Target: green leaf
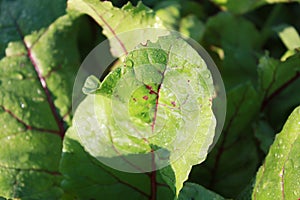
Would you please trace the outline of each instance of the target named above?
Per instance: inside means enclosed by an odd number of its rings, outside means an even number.
[[[201,41],[201,38],[202,40],[204,34],[205,28],[204,24],[194,15],[188,15],[187,17],[183,18],[180,22],[180,26],[179,31],[184,35],[193,39],[197,41]]]
[[[294,81],[284,85],[287,86],[273,97],[269,102],[266,107],[265,112],[267,113],[269,122],[276,132],[279,132],[282,128],[286,120],[294,108],[298,106],[300,103],[300,96],[298,92],[298,91],[300,87],[300,76],[298,76],[298,78]]]
[[[265,101],[263,106],[265,106],[268,101],[270,101],[277,92],[282,90],[281,88],[287,87],[285,85],[290,83],[297,79],[299,75],[300,68],[298,64],[300,60],[300,53],[297,53],[297,54],[287,59],[286,61],[282,62],[273,58],[271,58],[267,55],[263,57],[259,60],[258,70],[259,82],[259,88],[262,94],[264,95]]]
[[[195,166],[192,171],[190,176],[192,181],[210,188],[226,197],[234,197],[240,193],[249,182],[252,177],[255,173],[259,162],[259,158],[256,144],[251,127],[251,124],[258,114],[260,109],[261,101],[256,90],[253,87],[249,81],[236,87],[227,92],[227,106],[226,121],[221,135],[216,145],[212,151],[208,156],[205,162],[198,166]]]
[[[62,182],[62,187],[65,191],[65,195],[63,199],[83,199],[81,200],[89,199],[102,200],[104,195],[106,200],[114,200],[123,196],[129,197],[131,199],[143,199],[148,200],[151,196],[151,176],[148,174],[138,174],[122,172],[108,167],[97,160],[86,151],[80,142],[80,139],[77,132],[74,128],[69,128],[64,139],[63,149],[63,153],[60,166],[60,171],[64,174],[64,178]],[[174,195],[175,195],[162,179],[160,174],[156,174],[156,187],[157,191],[156,195],[158,200],[173,199]]]
[[[143,41],[143,37],[147,39],[157,39],[157,33],[149,33],[147,36],[139,33],[135,36],[129,38],[125,36],[123,38],[121,33],[137,29],[148,28],[164,28],[161,20],[157,17],[153,11],[139,2],[137,6],[135,7],[129,2],[124,6],[120,9],[113,6],[111,2],[107,1],[102,2],[97,0],[69,0],[68,3],[68,9],[71,11],[75,10],[83,14],[87,14],[93,18],[103,29],[103,33],[106,37],[110,39],[112,49],[114,55],[120,55],[120,53],[127,53],[131,50],[142,41]]]
[[[9,42],[17,40],[20,38],[18,33],[14,27],[14,21],[11,16],[22,16],[17,20],[20,27],[24,35],[30,34],[36,31],[36,35],[40,29],[46,29],[54,20],[65,12],[65,2],[61,0],[55,1],[37,1],[34,3],[25,0],[19,1],[10,1],[2,0],[0,3],[0,28],[1,32],[0,37],[0,60],[5,54],[5,50]],[[44,20],[37,20],[38,18]]]
[[[275,128],[276,132],[280,130],[289,114],[300,102],[300,97],[297,92],[300,84],[300,69],[299,65],[300,57],[300,53],[296,53],[296,54],[288,58],[284,61],[280,61],[276,59],[272,58],[267,55],[261,58],[259,62],[258,69],[259,81],[258,79],[259,90],[264,100],[262,105],[261,110],[265,111],[268,115],[268,119],[271,126]]]
[[[89,95],[79,106],[74,117],[74,124],[79,130],[79,134],[83,134],[80,142],[92,156],[99,158],[104,158],[105,162],[111,165],[118,161],[124,171],[132,171],[145,172],[165,166],[171,162],[171,166],[158,171],[164,181],[178,194],[191,169],[192,165],[198,164],[206,158],[207,152],[214,136],[215,120],[211,107],[211,102],[214,92],[211,76],[205,64],[196,51],[183,40],[174,36],[160,37],[157,43],[148,42],[129,53],[123,65],[112,72],[105,78],[95,95]],[[144,159],[134,162],[134,155],[145,155]],[[128,161],[120,161],[120,154]],[[101,127],[108,127],[100,130],[95,122]],[[155,160],[147,158],[154,156]],[[179,154],[175,152],[185,150]],[[198,107],[201,106],[201,115]],[[102,132],[101,135],[94,134]],[[85,132],[80,133],[80,129]],[[176,141],[181,138],[180,142]]]
[[[220,71],[227,90],[250,80],[254,82],[257,80],[257,74],[256,70],[257,64],[257,60],[256,56],[253,52],[257,50],[260,45],[260,35],[254,25],[249,21],[239,16],[235,16],[229,13],[222,12],[212,17],[207,21],[203,41],[204,47],[207,49],[217,49],[213,47],[217,47],[218,51],[222,50],[224,55],[220,63],[216,58],[217,65]],[[251,33],[251,37],[249,37],[249,33]]]
[[[79,55],[76,43],[77,39],[76,31],[77,27],[73,17],[67,15],[60,17],[48,27],[44,27],[60,13],[63,2],[44,2],[43,7],[38,3],[26,1],[17,2],[11,1],[1,1],[1,7],[7,7],[6,12],[1,12],[1,19],[6,19],[7,25],[16,34],[6,49],[6,56],[0,62],[0,121],[1,127],[0,136],[2,144],[0,148],[0,196],[19,199],[59,199],[63,192],[60,187],[61,174],[58,170],[61,154],[62,138],[66,124],[70,122],[69,115],[71,103],[71,96],[74,74],[69,72],[76,69],[79,64]],[[36,17],[38,14],[45,15],[45,19]],[[2,27],[1,31],[6,32],[8,27]]]
[[[176,30],[177,28],[178,30],[178,23],[180,20],[181,15],[180,11],[182,6],[182,4],[178,3],[180,2],[176,0],[173,0],[169,1],[162,1],[154,7],[155,12],[158,17],[162,20],[164,25],[168,28]]]
[[[203,17],[204,11],[201,5],[193,1],[187,0],[182,1],[174,0],[170,1],[162,1],[153,8],[156,14],[162,21],[165,27],[173,30],[177,30],[185,36],[192,38],[197,41],[201,40],[204,33],[204,24],[198,19]]]
[[[254,199],[298,199],[300,196],[300,169],[299,171],[300,163],[299,157],[300,151],[300,139],[299,135],[300,131],[300,106],[293,111],[293,112],[288,119],[281,132],[277,135],[275,140],[271,147],[269,152],[264,163],[260,168],[257,174],[255,186],[252,197]]]
[[[283,25],[276,27],[275,30],[278,34],[280,38],[286,47],[287,49],[286,53],[282,56],[281,61],[285,61],[288,58],[297,53],[297,49],[300,49],[300,39],[299,35],[297,31],[293,26],[286,25]]]
[[[193,199],[202,200],[225,200],[223,197],[201,186],[193,183],[185,183],[185,185],[182,190],[180,194],[178,199],[181,200]]]
[[[283,25],[281,26],[276,28],[276,32],[277,31],[280,38],[285,45],[288,50],[293,50],[300,47],[300,39],[299,35],[297,31],[293,26]]]

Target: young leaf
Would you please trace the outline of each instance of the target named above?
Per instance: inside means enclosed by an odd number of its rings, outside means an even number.
[[[120,9],[113,6],[111,2],[107,1],[102,2],[97,0],[69,0],[68,3],[68,8],[70,11],[75,10],[81,13],[87,14],[93,18],[103,29],[103,34],[110,39],[113,54],[115,55],[126,54],[143,40],[140,38],[144,37],[148,39],[157,39],[157,33],[151,33],[154,35],[147,35],[139,34],[133,37],[127,38],[123,38],[120,34],[124,32],[130,31],[135,29],[150,28],[163,28],[162,21],[157,17],[153,11],[139,2],[137,6],[135,7],[129,2],[124,6]]]
[[[265,56],[260,59],[258,67],[258,73],[259,77],[258,81],[260,92],[263,94],[264,100],[262,107],[263,109],[267,105],[272,98],[300,77],[300,68],[298,64],[300,60],[300,53],[298,53],[285,60],[287,61],[282,62],[273,58],[268,57],[270,56]]]
[[[2,144],[0,148],[0,196],[16,199],[59,199],[63,192],[60,187],[61,176],[58,169],[65,126],[68,120],[71,101],[70,97],[74,76],[70,71],[74,70],[79,64],[79,58],[76,40],[77,23],[73,23],[73,17],[66,15],[59,18],[48,27],[44,27],[60,14],[63,2],[54,3],[45,1],[42,7],[39,3],[23,1],[17,3],[13,1],[2,1],[1,7],[5,5],[6,11],[1,13],[1,19],[6,19],[7,25],[15,33],[13,42],[9,43],[6,49],[6,56],[0,62],[0,120],[1,128],[0,135]],[[40,12],[46,15],[45,19],[36,17]],[[1,27],[6,33],[7,27]]]
[[[177,0],[173,0],[171,1],[162,1],[156,5],[153,9],[154,9],[156,14],[163,22],[163,23],[167,28],[176,30],[178,25],[178,23],[180,20],[181,15],[180,11],[182,6]]]
[[[205,64],[196,51],[183,40],[174,36],[160,37],[157,43],[148,42],[129,53],[123,66],[110,73],[104,80],[95,95],[89,95],[79,106],[74,117],[74,124],[77,128],[81,137],[80,141],[90,154],[113,167],[127,171],[147,172],[161,168],[171,164],[169,168],[165,168],[158,172],[178,196],[184,182],[187,178],[192,166],[201,162],[205,159],[209,147],[214,137],[215,120],[211,107],[211,102],[214,92],[211,76]],[[146,155],[142,160],[134,160],[134,155]],[[155,175],[150,185],[155,184],[157,175]],[[120,161],[120,155],[124,155],[126,160]],[[147,160],[150,156],[155,158]],[[119,163],[116,167],[115,163]]]
[[[296,29],[292,26],[285,25],[281,25],[275,29],[278,34],[280,38],[284,44],[286,46],[287,50],[283,56],[281,57],[281,61],[284,61],[289,57],[295,54],[296,53],[296,49],[299,49],[300,47],[300,38],[298,33]]]
[[[300,48],[300,38],[298,33],[296,29],[292,26],[283,25],[281,26],[276,28],[276,29],[278,33],[280,38],[285,45],[287,49],[292,50],[297,49],[295,48]]]
[[[201,41],[201,38],[202,40],[204,34],[205,28],[204,24],[194,15],[188,15],[180,21],[180,26],[179,31],[184,35],[188,37],[192,38],[197,41]]]
[[[20,38],[18,33],[13,26],[15,22],[12,16],[23,16],[17,19],[19,25],[22,30],[24,35],[30,34],[36,31],[36,34],[41,34],[44,30],[39,33],[37,32],[41,29],[45,29],[58,17],[62,15],[65,11],[65,2],[61,0],[55,1],[38,1],[34,3],[25,0],[19,1],[12,1],[2,0],[0,3],[0,28],[1,32],[0,37],[0,60],[5,54],[5,50],[9,42],[17,40]],[[44,20],[34,20],[38,18],[42,19]]]
[[[218,62],[218,66],[222,75],[223,80],[227,89],[227,90],[240,84],[246,82],[250,80],[255,81],[257,80],[257,74],[256,70],[257,64],[257,58],[253,52],[257,50],[260,44],[259,37],[259,33],[253,24],[249,21],[241,17],[233,15],[229,13],[222,12],[212,17],[207,21],[204,36],[203,42],[208,49],[212,49],[212,46],[223,49],[224,54],[222,62]],[[251,37],[247,36],[251,32]]]
[[[300,163],[299,157],[300,151],[300,106],[293,111],[293,112],[288,119],[281,132],[277,135],[275,140],[271,147],[269,152],[264,163],[260,168],[258,172],[256,177],[256,181],[252,196],[253,199],[299,199],[300,195],[300,169],[299,171]]]

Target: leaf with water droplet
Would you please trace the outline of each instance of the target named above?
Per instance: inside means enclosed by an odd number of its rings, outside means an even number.
[[[29,199],[33,200],[48,199],[60,199],[63,193],[60,184],[61,178],[58,172],[58,168],[61,155],[61,147],[64,125],[71,121],[62,118],[71,107],[71,97],[76,68],[80,63],[80,57],[77,43],[76,32],[78,23],[74,15],[65,15],[65,1],[61,0],[55,1],[46,0],[42,2],[34,2],[21,0],[17,2],[2,0],[0,4],[0,81],[1,86],[0,103],[0,137],[1,141],[0,152],[0,196],[10,199]]]
[[[265,161],[263,165],[259,170],[256,177],[256,181],[252,196],[254,200],[255,199],[295,199],[299,198],[298,194],[300,194],[299,179],[300,181],[300,170],[295,167],[300,165],[300,161],[299,157],[300,153],[300,125],[297,123],[300,119],[300,107],[297,107],[289,117],[281,132],[277,134],[276,138],[270,149]]]
[[[158,173],[170,187],[178,195],[189,173],[192,166],[204,161],[214,137],[215,119],[210,102],[214,94],[213,82],[210,72],[199,54],[185,41],[177,36],[171,35],[158,38],[157,42],[153,43],[148,40],[147,44],[137,46],[134,50],[128,53],[123,64],[108,74],[105,78],[97,89],[96,93],[88,95],[84,101],[79,105],[74,116],[74,125],[66,135],[70,134],[73,138],[77,131],[81,139],[75,138],[87,151],[91,155],[99,159],[113,168],[120,170],[134,172],[147,172],[158,169]],[[129,161],[125,163],[121,160],[116,161],[122,153]],[[155,159],[151,160],[147,159],[155,151]],[[135,168],[127,163],[134,163]],[[165,180],[175,180],[172,183]],[[140,159],[133,159],[138,155]],[[67,172],[72,169],[63,169]]]
[[[92,75],[90,76],[86,79],[86,80],[82,89],[83,93],[87,95],[90,94],[94,94],[99,89],[100,85],[100,81],[96,76]]]
[[[110,39],[111,52],[114,56],[118,57],[122,54],[126,53],[126,51],[132,49],[140,43],[145,41],[141,41],[141,38],[156,39],[160,35],[166,31],[161,30],[164,28],[163,22],[150,9],[140,2],[135,7],[129,2],[121,9],[113,6],[112,2],[106,1],[99,3],[93,0],[69,0],[68,3],[68,10],[75,10],[78,12],[89,15],[91,17],[103,28],[103,33],[106,37]],[[131,37],[126,36],[122,39],[122,33],[138,29],[143,30],[143,28],[159,28],[154,31],[131,32],[137,35],[131,35]],[[130,23],[121,23],[125,21],[130,21]]]

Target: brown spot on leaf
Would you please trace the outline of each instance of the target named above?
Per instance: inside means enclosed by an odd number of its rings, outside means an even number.
[[[145,100],[148,100],[148,96],[143,96],[144,101]]]
[[[177,102],[173,101],[170,103],[174,106],[172,107],[176,107],[176,103]]]
[[[146,85],[146,87],[148,90],[152,90],[152,86],[148,85]]]

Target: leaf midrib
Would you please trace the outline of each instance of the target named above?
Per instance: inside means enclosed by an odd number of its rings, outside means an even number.
[[[64,123],[62,118],[58,112],[58,110],[54,103],[51,93],[47,85],[46,79],[43,76],[41,72],[40,68],[37,63],[38,63],[37,59],[35,58],[31,48],[26,42],[24,38],[25,36],[22,31],[14,16],[13,17],[10,11],[8,12],[14,23],[15,27],[22,42],[26,50],[28,59],[29,59],[32,65],[40,83],[46,96],[46,99],[49,105],[52,114],[56,122],[58,130],[57,134],[62,138],[64,137],[65,132]],[[16,119],[19,121],[17,117]],[[39,130],[43,130],[45,129],[41,129]]]

